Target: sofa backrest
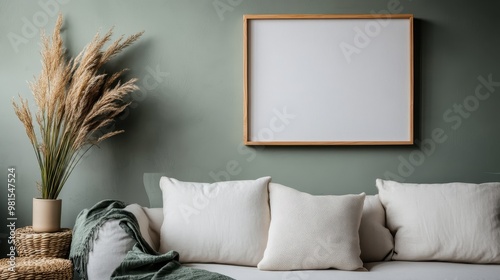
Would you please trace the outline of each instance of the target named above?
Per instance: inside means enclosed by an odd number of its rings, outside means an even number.
[[[152,208],[163,208],[162,193],[159,184],[161,176],[166,176],[166,174],[162,173],[144,173],[143,175],[143,179],[144,187],[148,197],[149,201],[149,207]]]
[[[369,262],[387,260],[391,259],[394,246],[394,241],[392,235],[386,226],[385,211],[379,199],[378,195],[366,195],[359,232],[360,236],[361,257],[364,262]],[[153,213],[160,211],[152,208],[163,208],[163,204],[162,193],[159,184],[161,176],[167,176],[163,173],[144,173],[143,179],[145,189],[150,203]],[[155,232],[160,232],[159,226],[161,226],[162,216],[154,215],[150,215],[149,219],[153,218],[155,220],[150,222],[151,230]]]

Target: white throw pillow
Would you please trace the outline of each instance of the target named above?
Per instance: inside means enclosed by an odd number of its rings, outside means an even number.
[[[361,254],[361,258],[363,262],[374,262],[386,260],[390,260],[394,247],[394,242],[393,237],[386,225],[385,211],[379,199],[378,195],[366,195],[364,203],[362,216],[359,231]]]
[[[271,177],[266,177],[255,180],[219,182],[211,184],[205,183],[182,182],[172,178],[162,177],[159,184],[163,194],[164,218],[160,234],[160,252],[164,253],[171,250],[179,252],[181,262],[207,262],[254,266],[261,260],[266,246],[270,219],[268,199],[268,184]]]
[[[395,250],[393,260],[429,261],[427,260],[475,263],[500,263],[500,183],[469,184],[465,183],[431,184],[405,184],[377,179],[376,184],[379,190],[380,199],[386,210],[388,227],[395,235]]]
[[[89,252],[89,256],[87,266],[87,276],[89,280],[110,279],[111,275],[124,259],[128,253],[137,242],[121,227],[118,220],[109,220],[102,224],[97,231],[96,236],[93,242],[92,248]],[[149,208],[143,207],[137,204],[131,204],[123,209],[134,214],[138,221],[139,227],[141,234],[145,240],[153,249],[158,250],[159,244],[159,227],[157,224],[163,220],[163,213],[161,208]]]
[[[358,233],[365,194],[337,196],[330,195],[315,196],[278,184],[270,183],[269,189],[271,212],[271,223],[269,231],[268,243],[263,258],[258,264],[258,268],[262,270],[289,270],[312,269],[324,269],[333,268],[345,270],[355,270],[362,269],[363,264],[360,257],[359,237]]]

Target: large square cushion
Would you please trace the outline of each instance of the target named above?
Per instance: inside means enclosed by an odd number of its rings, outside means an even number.
[[[428,184],[413,184],[377,179],[376,184],[379,190],[380,199],[386,210],[388,227],[395,236],[395,246],[393,260],[424,261],[443,261],[473,263],[500,263],[500,183],[470,184],[466,183]]]
[[[163,195],[164,220],[160,231],[160,254],[174,249],[179,253],[181,262],[201,262],[220,263],[249,266],[255,266],[262,258],[266,245],[270,219],[268,199],[268,184],[271,177],[265,177],[255,180],[233,181],[210,183],[182,182],[169,177],[161,177],[160,185]]]

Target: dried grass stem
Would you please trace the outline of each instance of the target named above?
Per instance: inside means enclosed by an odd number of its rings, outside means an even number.
[[[69,176],[84,154],[93,146],[108,138],[124,131],[102,131],[112,123],[115,117],[125,110],[128,105],[125,101],[128,94],[137,89],[135,78],[122,83],[118,80],[127,69],[109,74],[102,70],[104,64],[138,39],[144,32],[137,33],[123,40],[123,36],[113,42],[104,50],[101,49],[111,40],[113,29],[109,30],[102,38],[98,32],[86,47],[73,59],[67,60],[60,32],[64,18],[60,14],[50,39],[43,31],[41,35],[42,47],[42,71],[29,86],[33,94],[38,110],[35,117],[39,130],[36,134],[31,111],[27,100],[19,96],[20,101],[12,101],[16,114],[25,127],[27,135],[34,149],[41,172],[41,180],[38,184],[41,191],[42,198],[49,199],[56,199]]]

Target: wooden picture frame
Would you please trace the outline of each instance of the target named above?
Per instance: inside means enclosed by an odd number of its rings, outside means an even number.
[[[247,15],[243,16],[244,76],[244,145],[413,145],[413,15],[408,14],[392,15],[381,15],[363,14],[359,15]]]

